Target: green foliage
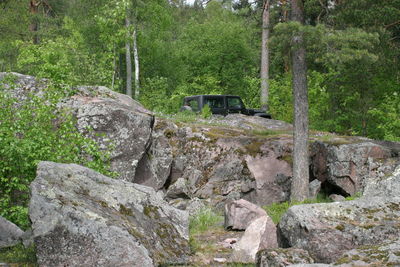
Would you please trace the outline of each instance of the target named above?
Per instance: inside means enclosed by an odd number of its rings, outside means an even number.
[[[212,114],[211,108],[206,104],[201,111],[201,114],[202,118],[207,119],[211,118]]]
[[[22,244],[18,244],[18,245],[12,247],[0,249],[0,262],[11,263],[18,263],[17,267],[18,266],[29,267],[33,267],[38,266],[37,264],[36,251],[34,246],[33,245],[27,248],[25,248]]]
[[[29,199],[29,185],[34,178],[38,162],[44,160],[65,163],[75,163],[83,165],[109,175],[107,162],[109,158],[109,153],[100,151],[96,143],[92,140],[81,135],[75,127],[75,120],[69,110],[61,110],[57,108],[57,104],[63,96],[66,90],[52,86],[47,89],[43,89],[43,95],[28,94],[25,101],[18,101],[11,91],[0,84],[0,160],[0,215],[12,221],[21,227],[26,228],[29,224],[27,208],[27,203]],[[6,84],[10,83],[2,80]]]
[[[317,197],[316,199],[308,199],[304,201],[300,202],[290,202],[274,203],[270,205],[266,206],[263,207],[271,218],[275,224],[278,224],[282,216],[286,213],[289,208],[295,205],[309,204],[320,203],[327,203],[332,201],[329,199],[324,195],[320,193]]]
[[[361,192],[358,192],[352,196],[346,197],[345,200],[348,201],[354,200],[359,198],[363,195],[362,194]]]
[[[205,231],[212,227],[216,227],[218,223],[222,221],[222,216],[217,215],[213,210],[213,209],[209,207],[204,207],[206,208],[203,208],[198,212],[194,215],[190,217],[189,227],[189,231],[191,235],[197,234]]]

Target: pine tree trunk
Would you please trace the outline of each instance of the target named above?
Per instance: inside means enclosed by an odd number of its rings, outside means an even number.
[[[33,35],[32,40],[34,44],[38,44],[39,42],[39,40],[37,32],[39,28],[39,25],[37,17],[38,12],[39,8],[40,2],[36,0],[30,0],[30,2],[29,11],[32,17],[32,18],[31,22],[29,26],[29,30],[32,34]]]
[[[126,53],[126,94],[131,97],[132,97],[132,64],[131,60],[130,41],[129,29],[130,27],[130,21],[128,17],[127,16],[125,20],[125,24],[128,34],[127,32],[128,37],[126,41],[125,47]]]
[[[309,170],[308,147],[308,103],[307,80],[306,53],[303,40],[303,36],[300,34],[293,37],[292,42],[295,47],[292,53],[293,92],[294,96],[294,132],[293,171],[293,175],[291,187],[291,201],[302,201],[308,198]],[[302,0],[292,0],[292,20],[302,23],[304,22],[303,5]]]
[[[135,99],[139,99],[140,91],[139,75],[140,73],[139,58],[137,42],[137,34],[136,25],[133,34],[133,52],[134,56],[135,74]]]
[[[269,52],[268,43],[270,31],[269,30],[270,25],[269,0],[265,0],[263,8],[262,31],[261,59],[261,70],[260,74],[261,78],[261,109],[267,111],[268,109],[269,85],[268,81],[269,77]]]

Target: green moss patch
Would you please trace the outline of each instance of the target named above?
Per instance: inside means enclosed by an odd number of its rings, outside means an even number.
[[[36,254],[36,250],[34,246],[33,245],[27,248],[26,248],[21,244],[19,244],[13,247],[0,249],[0,262],[9,263],[13,263],[12,267],[13,266],[34,267],[38,266],[37,261]]]

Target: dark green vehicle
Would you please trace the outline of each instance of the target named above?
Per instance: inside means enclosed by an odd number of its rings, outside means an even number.
[[[187,110],[195,112],[201,112],[201,111],[205,105],[209,106],[213,114],[217,114],[225,116],[229,114],[235,113],[239,113],[251,116],[256,116],[271,119],[271,115],[262,110],[258,109],[250,109],[246,108],[243,102],[239,96],[229,95],[197,95],[193,96],[189,96],[184,98],[183,102],[183,106],[181,107],[181,111]]]

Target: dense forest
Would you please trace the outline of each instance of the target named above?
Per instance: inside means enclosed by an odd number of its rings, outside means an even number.
[[[231,94],[240,95],[248,106],[260,107],[262,36],[263,29],[268,31],[267,39],[269,79],[268,110],[275,119],[293,122],[291,54],[296,47],[293,43],[293,36],[300,34],[304,37],[307,59],[310,129],[335,132],[341,134],[360,135],[378,139],[400,141],[400,0],[304,0],[304,25],[290,20],[290,0],[196,0],[192,3],[178,0],[0,0],[0,72],[10,71],[48,78],[59,84],[76,85],[102,85],[132,96],[154,112],[176,113],[184,96],[196,94]],[[262,19],[268,9],[268,24]]]

